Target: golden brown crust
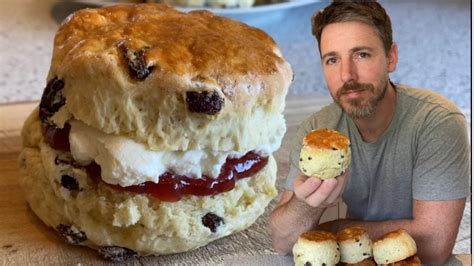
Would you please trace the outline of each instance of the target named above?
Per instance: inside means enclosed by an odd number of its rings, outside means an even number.
[[[397,239],[400,235],[407,234],[406,230],[402,229],[398,229],[398,230],[393,231],[385,234],[381,236],[377,239],[374,241],[374,245],[384,240],[391,239]]]
[[[241,151],[254,149],[269,139],[284,126],[283,117],[277,117],[284,109],[284,102],[292,77],[291,67],[284,59],[274,41],[262,31],[231,19],[217,16],[207,11],[184,13],[164,4],[132,4],[93,9],[79,10],[63,22],[55,38],[52,63],[47,80],[59,79],[64,85],[62,92],[65,103],[58,112],[63,114],[61,118],[75,118],[108,134],[125,135],[155,150],[185,150],[196,149]],[[58,125],[65,123],[56,115],[51,119]],[[277,126],[265,122],[278,119]]]
[[[277,63],[283,63],[283,59],[276,55],[273,50],[276,46],[274,41],[262,31],[232,20],[217,16],[207,11],[195,11],[184,13],[164,4],[136,4],[134,5],[120,5],[96,9],[87,9],[81,10],[70,16],[62,24],[56,36],[54,46],[53,64],[74,58],[83,54],[104,51],[121,58],[119,42],[125,42],[128,49],[133,50],[146,49],[145,58],[148,66],[156,66],[166,71],[181,75],[186,74],[201,73],[196,79],[207,80],[219,68],[219,74],[238,74],[243,75],[247,73],[262,74],[277,72]]]
[[[307,241],[320,242],[329,240],[333,240],[336,241],[336,239],[335,235],[329,232],[325,231],[310,231],[301,234],[300,237],[302,239],[309,240]]]
[[[348,148],[349,144],[349,139],[345,136],[335,130],[322,128],[324,129],[320,129],[314,130],[309,133],[305,136],[303,144],[312,148],[326,149],[330,149],[334,148],[339,149],[344,149]]]
[[[355,240],[359,239],[362,235],[366,234],[366,231],[359,227],[353,226],[351,227],[347,227],[340,231],[336,234],[336,238],[338,242],[342,241],[351,240]]]

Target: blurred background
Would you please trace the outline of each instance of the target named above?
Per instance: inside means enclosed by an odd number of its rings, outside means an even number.
[[[396,0],[392,1],[381,1],[392,19],[394,38],[399,48],[399,61],[397,70],[391,75],[392,81],[408,84],[416,87],[432,89],[441,93],[456,103],[470,118],[471,68],[471,28],[470,21],[471,9],[469,0]],[[95,3],[109,4],[115,1],[103,1],[13,0],[0,0],[0,63],[1,67],[0,80],[0,103],[30,100],[38,100],[45,85],[45,80],[49,67],[53,38],[59,21],[78,8],[91,6]],[[294,0],[286,5],[261,5],[251,8],[215,9],[218,13],[238,19],[264,30],[273,37],[294,69],[295,80],[288,94],[304,94],[328,96],[320,65],[319,55],[315,41],[311,34],[310,19],[313,12],[325,6],[329,1],[301,0]]]
[[[399,60],[397,69],[391,76],[392,81],[421,88],[432,89],[451,99],[464,113],[470,125],[471,117],[471,4],[469,0],[386,0],[381,2],[391,17],[394,37],[399,49]],[[0,104],[39,100],[45,85],[51,57],[53,39],[60,22],[70,13],[80,8],[112,4],[116,1],[0,0]],[[320,97],[324,103],[331,102],[322,73],[316,42],[311,34],[310,17],[314,12],[327,5],[328,1],[304,0],[293,0],[289,2],[243,8],[221,9],[210,9],[218,14],[231,17],[262,29],[272,36],[293,68],[295,79],[289,90],[290,97],[296,95],[308,95]],[[455,253],[470,253],[470,220],[470,199],[469,199],[455,249]]]

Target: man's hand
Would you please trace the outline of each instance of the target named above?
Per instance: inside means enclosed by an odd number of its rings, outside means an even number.
[[[308,177],[301,173],[296,177],[293,184],[294,186],[294,191],[296,198],[312,207],[319,208],[326,208],[335,205],[342,194],[345,186],[347,182],[348,171],[347,170],[342,174],[334,178],[324,180],[324,181],[316,177]]]
[[[315,177],[308,177],[301,173],[295,177],[294,186],[294,192],[290,191],[285,191],[277,207],[272,213],[270,220],[270,225],[272,232],[272,240],[274,249],[281,255],[289,254],[294,244],[301,233],[315,229],[326,208],[335,204],[341,196],[344,190],[348,177],[347,171],[340,176],[323,181]]]

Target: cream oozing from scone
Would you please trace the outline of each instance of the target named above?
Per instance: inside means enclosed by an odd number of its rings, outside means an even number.
[[[124,186],[136,185],[149,181],[157,183],[160,175],[168,171],[193,178],[201,178],[203,174],[215,179],[219,174],[222,166],[228,157],[235,158],[243,156],[247,152],[194,150],[184,151],[158,151],[150,150],[144,145],[126,137],[106,134],[77,120],[69,121],[71,127],[69,138],[71,153],[75,160],[81,164],[86,165],[94,161],[101,166],[101,175],[104,182]],[[284,126],[274,136],[270,137],[268,142],[255,148],[254,152],[265,156],[270,154],[280,146],[285,130]]]

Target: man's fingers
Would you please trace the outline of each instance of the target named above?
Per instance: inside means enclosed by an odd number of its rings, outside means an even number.
[[[294,184],[294,192],[296,197],[301,200],[306,202],[309,205],[313,207],[321,207],[325,208],[334,205],[337,201],[341,195],[344,190],[348,175],[346,170],[342,175],[335,178],[328,179],[323,181],[318,178],[314,177],[308,177],[303,174],[298,175],[295,179]]]
[[[347,182],[347,175],[345,174],[342,175],[337,177],[336,176],[337,184],[334,190],[329,196],[326,200],[327,203],[332,203],[336,202],[341,195],[344,190],[345,186]]]
[[[313,193],[306,198],[306,202],[311,206],[315,207],[319,207],[323,206],[326,207],[327,199],[331,194],[336,187],[338,183],[338,181],[334,178],[330,178],[332,179],[328,179],[321,183],[321,184],[315,193]]]
[[[309,177],[309,178],[303,175],[298,175],[295,180],[294,183],[294,190],[295,194],[299,199],[303,200],[311,194],[316,190],[318,189],[322,182],[320,179],[313,177]]]
[[[300,186],[306,181],[307,177],[305,175],[301,174],[300,174],[296,176],[294,182],[293,180],[293,185],[295,189]]]

